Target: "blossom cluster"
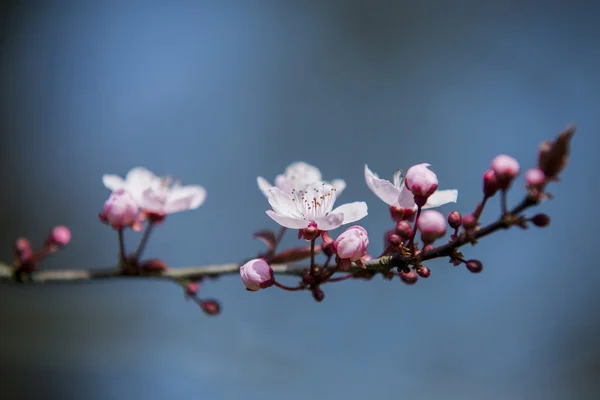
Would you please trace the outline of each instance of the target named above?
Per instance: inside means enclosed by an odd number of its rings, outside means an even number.
[[[368,206],[363,200],[335,206],[347,183],[341,179],[326,181],[317,167],[303,162],[293,162],[271,183],[263,177],[257,177],[258,187],[270,205],[266,215],[281,227],[278,234],[270,230],[257,231],[255,236],[267,244],[268,250],[238,267],[241,280],[248,291],[254,292],[274,286],[290,291],[309,290],[316,301],[324,300],[323,284],[350,279],[370,279],[377,271],[390,281],[397,275],[405,284],[414,284],[421,278],[428,278],[432,272],[422,263],[432,258],[447,257],[454,266],[464,264],[471,273],[480,273],[484,265],[478,260],[465,260],[458,248],[498,229],[516,225],[526,229],[528,222],[539,227],[547,226],[551,219],[544,213],[525,218],[521,211],[548,198],[545,189],[548,183],[558,180],[558,175],[565,167],[569,151],[569,141],[575,129],[568,129],[555,140],[542,143],[539,149],[537,166],[525,172],[527,195],[523,203],[511,210],[507,209],[506,194],[522,171],[519,162],[509,155],[501,154],[491,160],[489,169],[483,173],[483,199],[472,212],[463,215],[456,210],[445,215],[434,209],[446,204],[458,202],[457,189],[438,189],[438,178],[427,163],[416,164],[407,169],[405,174],[400,170],[393,173],[391,181],[381,178],[365,164],[364,169],[364,183],[388,208],[393,226],[385,235],[383,251],[377,258],[369,254],[370,237],[365,228],[357,223],[368,215]],[[117,231],[119,238],[119,266],[123,274],[163,276],[169,268],[162,260],[142,260],[142,254],[153,227],[161,224],[169,214],[198,209],[206,200],[206,190],[200,185],[184,185],[167,176],[159,176],[144,167],[135,167],[124,178],[114,175],[104,175],[101,182],[111,191],[99,215],[100,220]],[[70,230],[62,225],[51,230],[41,250],[34,252],[27,238],[19,238],[15,243],[15,271],[23,275],[35,270],[43,258],[68,244],[71,238]],[[197,295],[202,276],[175,279],[184,288],[186,297],[197,302],[208,315],[217,315],[220,310],[219,302],[212,299],[200,299]],[[302,270],[300,282],[293,287],[276,280],[273,266],[309,259],[310,263]],[[500,192],[501,219],[484,229],[480,229],[480,218],[487,201]],[[123,237],[125,228],[144,232],[136,252],[126,253]],[[278,252],[281,239],[286,230],[297,230],[299,240],[309,244]],[[447,242],[437,247],[432,245],[446,236],[449,227],[452,232]],[[331,232],[345,225],[351,225],[335,237]],[[326,258],[320,263],[316,257],[321,254]]]

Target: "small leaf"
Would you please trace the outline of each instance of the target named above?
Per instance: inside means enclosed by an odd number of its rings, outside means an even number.
[[[264,242],[270,250],[274,250],[276,243],[276,237],[274,232],[270,230],[260,230],[262,231],[258,231],[253,234],[253,238],[258,239]]]

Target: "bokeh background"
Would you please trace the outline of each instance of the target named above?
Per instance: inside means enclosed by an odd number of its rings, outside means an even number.
[[[69,225],[74,236],[69,248],[48,261],[46,268],[110,266],[117,254],[115,232],[99,223],[96,215],[109,193],[99,180],[103,173],[123,174],[138,164],[207,187],[207,202],[197,211],[174,215],[152,237],[147,255],[160,257],[173,266],[234,262],[262,251],[262,244],[250,238],[255,229],[275,226],[264,212],[269,206],[256,186],[256,175],[271,180],[292,161],[302,160],[319,166],[326,179],[343,178],[349,183],[340,201],[367,200],[371,212],[363,224],[371,234],[373,253],[381,251],[383,233],[390,225],[387,208],[367,188],[362,177],[365,162],[382,177],[420,162],[430,162],[443,187],[459,189],[459,203],[440,210],[469,212],[480,198],[480,177],[494,155],[503,152],[516,156],[526,169],[534,164],[538,144],[571,123],[578,123],[571,161],[561,183],[550,189],[557,197],[540,208],[554,218],[549,229],[501,232],[466,250],[467,257],[483,259],[485,272],[475,276],[440,259],[429,263],[433,276],[410,288],[399,281],[348,282],[326,287],[326,301],[317,305],[308,293],[289,293],[274,289],[248,294],[237,277],[226,277],[201,287],[203,295],[221,300],[224,312],[217,318],[207,317],[171,283],[136,281],[38,287],[0,286],[0,398],[5,399],[337,399],[597,399],[600,395],[600,325],[598,285],[596,184],[600,122],[600,3],[589,1],[488,1],[150,2],[3,1],[0,26],[0,259],[11,262],[11,240],[23,234],[39,245],[53,224]],[[515,203],[523,193],[521,179],[509,197]],[[494,219],[500,210],[494,201],[483,219]],[[284,245],[298,243],[290,234]]]

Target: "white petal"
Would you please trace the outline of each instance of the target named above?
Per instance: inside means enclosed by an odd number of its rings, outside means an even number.
[[[106,174],[102,176],[102,178],[103,184],[109,189],[112,191],[116,191],[117,190],[125,187],[125,183],[123,179],[117,175]]]
[[[403,182],[401,185],[400,193],[398,197],[397,204],[399,207],[404,208],[412,209],[417,207],[415,202],[414,201],[414,196],[410,190],[408,190]]]
[[[206,191],[202,186],[196,185],[189,185],[185,186],[172,188],[167,199],[167,201],[164,207],[164,212],[169,213],[173,213],[182,211],[195,209],[202,205],[206,197]]]
[[[335,179],[337,180],[333,180],[330,184],[336,189],[336,196],[339,196],[346,187],[346,185],[345,181],[340,179]]]
[[[334,209],[330,214],[343,214],[343,224],[351,223],[359,220],[363,218],[368,215],[368,208],[366,202],[355,202],[351,203],[344,204]]]
[[[386,180],[378,178],[378,176],[369,169],[367,165],[365,165],[365,178],[367,186],[372,190],[374,194],[387,204],[389,205],[393,205],[397,204],[397,201],[400,194],[400,189],[395,187],[392,183]]]
[[[423,209],[438,207],[444,204],[457,202],[458,190],[438,190],[431,195],[428,200]]]
[[[267,180],[261,177],[257,177],[257,183],[262,193],[267,197],[268,197],[269,193],[268,195],[269,190],[272,186]]]
[[[335,229],[345,223],[344,219],[344,215],[340,213],[335,213],[333,212],[328,215],[324,217],[319,218],[314,221],[317,225],[317,229],[327,231]]]
[[[276,187],[271,187],[268,192],[268,199],[269,203],[275,212],[280,215],[289,216],[295,218],[301,218],[302,216],[298,211],[298,207],[291,195],[285,193]]]
[[[139,206],[147,211],[159,213],[164,211],[164,207],[167,201],[167,197],[164,192],[155,188],[148,188],[143,191],[140,198],[138,202]]]
[[[284,174],[286,178],[295,182],[303,185],[313,183],[321,180],[322,178],[321,173],[318,168],[315,167],[304,162],[294,162],[287,167]]]
[[[308,221],[288,216],[282,216],[271,210],[266,210],[266,214],[276,222],[282,226],[287,228],[294,229],[302,229],[308,227]]]
[[[128,189],[137,201],[141,201],[141,199],[145,190],[159,183],[160,179],[153,173],[147,169],[143,167],[136,167],[128,172],[125,181]]]

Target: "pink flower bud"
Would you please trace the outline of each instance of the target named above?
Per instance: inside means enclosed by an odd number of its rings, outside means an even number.
[[[476,228],[478,224],[478,221],[476,217],[472,214],[467,214],[469,215],[464,216],[462,222],[463,227],[468,230],[471,230]]]
[[[458,229],[462,224],[462,218],[461,214],[457,211],[454,211],[449,214],[448,219],[448,223],[452,229]]]
[[[497,156],[492,160],[491,167],[495,174],[500,188],[505,190],[509,186],[512,180],[519,174],[520,170],[520,166],[517,160],[510,156],[503,154]]]
[[[472,273],[479,273],[482,271],[483,267],[481,261],[473,259],[474,260],[469,260],[466,262],[466,266],[468,270]]]
[[[406,221],[399,221],[396,226],[395,232],[403,239],[406,240],[410,239],[412,237],[413,231],[412,226]]]
[[[146,272],[160,272],[167,271],[168,269],[168,265],[163,261],[159,259],[151,259],[146,261],[141,264],[141,269],[145,271]]]
[[[318,302],[320,302],[324,300],[325,296],[324,292],[321,289],[317,288],[312,291],[313,298]]]
[[[423,278],[428,278],[430,275],[430,269],[424,266],[420,266],[417,268],[417,272],[419,276]]]
[[[191,297],[192,297],[196,296],[199,290],[199,284],[196,282],[191,282],[185,286],[185,295]]]
[[[398,222],[404,220],[410,220],[415,216],[416,210],[412,208],[405,208],[394,205],[393,205],[389,207],[389,209],[391,218],[396,222]]]
[[[119,229],[132,226],[137,222],[138,208],[137,203],[130,193],[122,189],[113,191],[105,203],[100,218],[115,229]]]
[[[15,254],[19,261],[19,262],[23,263],[29,261],[33,254],[33,250],[30,243],[28,239],[23,237],[20,237],[15,240],[14,246],[14,250]]]
[[[423,206],[426,202],[428,197],[436,191],[438,186],[438,181],[437,176],[435,173],[428,169],[429,164],[423,163],[411,167],[408,170],[405,177],[405,182],[406,186],[413,194],[415,198],[415,202],[419,206]]]
[[[538,168],[533,168],[528,170],[525,174],[525,178],[528,185],[533,186],[539,186],[543,184],[545,182],[546,178],[542,170]]]
[[[418,275],[414,270],[410,269],[408,272],[404,271],[400,272],[400,277],[403,282],[409,285],[415,284],[418,280]]]
[[[52,229],[46,240],[46,245],[50,246],[63,247],[69,243],[71,239],[71,232],[67,227],[63,226],[57,226]]]
[[[426,210],[419,216],[417,223],[417,227],[421,233],[422,240],[426,243],[430,243],[445,235],[447,227],[444,215],[437,211],[433,210]]]
[[[240,275],[243,283],[249,291],[257,291],[272,286],[274,282],[273,270],[271,268],[264,259],[253,259],[240,267]]]
[[[362,226],[355,225],[348,228],[336,239],[334,243],[337,255],[341,260],[358,261],[367,253],[367,249],[369,242],[367,232]]]
[[[495,195],[499,188],[497,178],[493,170],[488,170],[484,173],[483,186],[483,192],[486,197],[491,197]]]

